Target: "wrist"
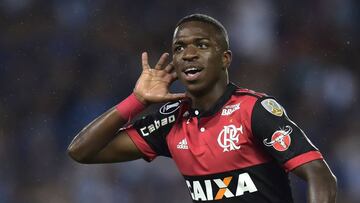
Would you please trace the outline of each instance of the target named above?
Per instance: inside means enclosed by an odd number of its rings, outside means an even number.
[[[137,100],[144,106],[147,107],[149,104],[146,100],[135,91],[131,94],[134,95]]]
[[[118,104],[115,107],[120,116],[124,119],[128,121],[132,120],[135,117],[146,108],[146,105],[139,100],[133,92],[132,94]]]

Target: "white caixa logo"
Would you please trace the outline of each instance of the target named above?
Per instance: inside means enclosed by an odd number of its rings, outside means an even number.
[[[201,202],[217,200],[224,201],[227,199],[240,196],[258,191],[258,190],[254,182],[248,173],[242,173],[238,175],[237,179],[236,181],[236,176],[227,176],[229,177],[211,179],[190,181],[192,180],[186,180],[186,183],[190,192],[191,196],[193,200]],[[231,189],[229,187],[231,181],[234,182],[235,188]]]
[[[229,105],[225,106],[222,110],[221,116],[222,114],[222,116],[226,116],[230,115],[236,111],[240,109],[240,103],[232,105]]]
[[[239,137],[240,133],[243,134],[243,127],[241,124],[239,128],[238,128],[234,125],[227,125],[229,126],[224,126],[223,130],[219,133],[218,138],[217,140],[219,145],[224,149],[223,152],[227,152],[240,149],[240,145],[238,144],[239,140]]]

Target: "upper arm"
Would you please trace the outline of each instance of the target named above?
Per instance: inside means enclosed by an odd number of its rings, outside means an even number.
[[[286,171],[290,171],[307,181],[309,190],[308,201],[309,203],[326,202],[335,202],[336,196],[336,179],[327,165],[318,149],[314,146],[304,133],[294,122],[290,120],[282,106],[273,99],[267,98],[263,99],[259,99],[254,106],[252,117],[252,127],[253,133],[269,154],[281,164]]]
[[[132,140],[125,130],[120,130],[117,134],[115,138],[107,145],[96,155],[95,155],[91,161],[91,163],[107,163],[118,162],[129,161],[141,158],[143,157],[142,153],[141,153]]]
[[[253,134],[269,154],[282,165],[286,171],[290,171],[298,166],[316,159],[322,159],[322,155],[318,150],[311,142],[304,133],[294,122],[290,120],[282,106],[273,99],[266,97],[264,98],[260,98],[255,104],[252,115],[252,130]]]

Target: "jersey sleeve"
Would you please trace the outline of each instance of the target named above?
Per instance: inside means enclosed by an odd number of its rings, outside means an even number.
[[[158,156],[162,156],[171,157],[166,140],[166,138],[176,120],[177,115],[180,102],[174,102],[172,103],[168,103],[161,107],[160,110],[152,114],[147,115],[135,121],[124,129],[130,137],[137,147],[142,153],[144,156],[144,160],[151,161]]]
[[[259,99],[258,99],[254,106],[252,116],[251,123],[253,134],[270,155],[276,159],[281,164],[286,171],[290,171],[303,164],[318,159],[322,159],[322,156],[318,149],[314,146],[301,129],[292,121],[288,117],[284,109],[275,99],[268,97],[264,97]]]

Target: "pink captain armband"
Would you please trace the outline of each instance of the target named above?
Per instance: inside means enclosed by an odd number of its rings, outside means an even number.
[[[140,102],[136,97],[134,93],[132,93],[132,94],[118,104],[116,105],[116,109],[122,118],[127,120],[128,121],[132,120],[132,119],[142,111],[145,109],[145,105]]]

